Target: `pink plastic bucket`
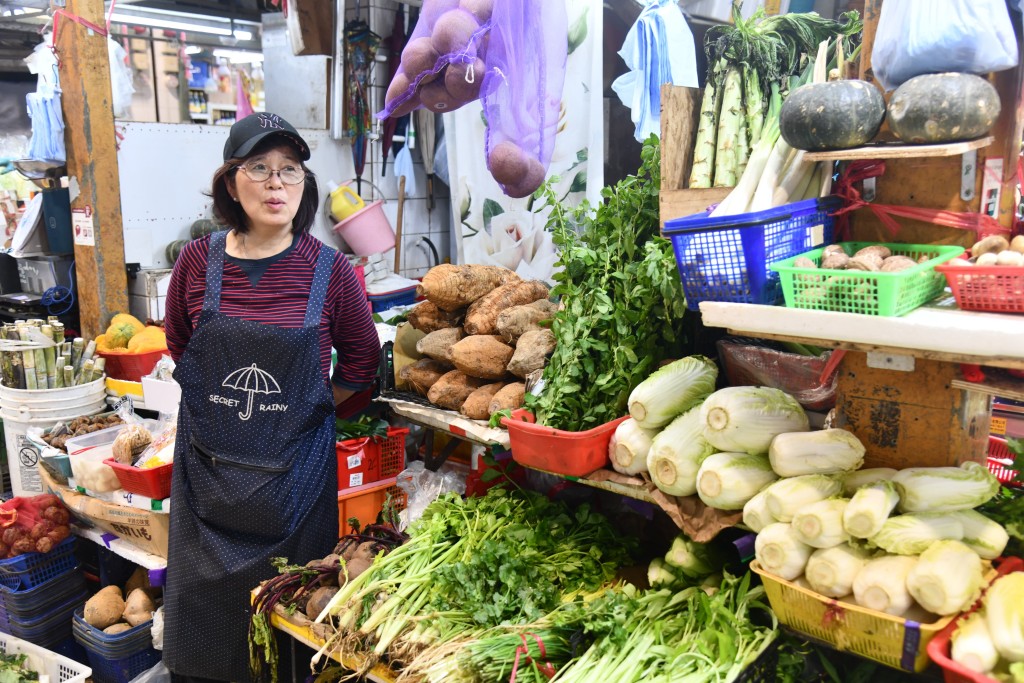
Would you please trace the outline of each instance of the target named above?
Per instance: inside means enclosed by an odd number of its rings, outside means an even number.
[[[348,218],[338,223],[334,227],[335,231],[348,245],[356,256],[368,256],[385,252],[395,247],[395,235],[383,209],[383,200],[378,200],[369,204]]]

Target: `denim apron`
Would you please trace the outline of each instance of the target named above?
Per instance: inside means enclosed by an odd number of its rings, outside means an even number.
[[[251,589],[276,574],[270,558],[283,557],[295,565],[330,554],[338,539],[338,525],[333,395],[323,378],[320,363],[320,321],[335,251],[321,245],[302,329],[288,329],[230,317],[219,312],[227,232],[217,232],[210,239],[204,306],[194,332],[173,375],[182,388],[172,483],[168,573],[165,594],[164,661],[170,671],[182,675],[228,681],[249,681],[247,636]]]

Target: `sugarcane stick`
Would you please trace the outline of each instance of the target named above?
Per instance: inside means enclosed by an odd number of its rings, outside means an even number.
[[[49,387],[47,371],[47,360],[44,348],[38,348],[34,350],[35,358],[35,366],[37,381],[37,387],[40,389],[45,389]]]
[[[724,80],[721,108],[719,115],[716,145],[714,187],[734,187],[737,181],[738,149],[738,129],[743,118],[742,81],[738,67],[729,67]]]
[[[72,342],[70,341],[63,342],[61,355],[63,355],[67,361],[70,359],[72,354]]]
[[[23,361],[25,385],[27,390],[35,390],[38,388],[35,364],[35,355],[33,350],[23,351]],[[29,331],[27,327],[24,327],[19,330],[19,334],[22,341],[29,342]]]
[[[12,361],[12,353],[8,351],[0,352],[0,371],[2,371],[2,377],[3,385],[10,388],[17,388]],[[4,331],[3,336],[6,337],[6,331]]]
[[[64,324],[59,322],[52,323],[53,338],[55,343],[59,346],[64,343]],[[58,353],[60,350],[58,348]]]
[[[11,388],[25,389],[25,385],[23,361],[23,356],[21,352],[15,351],[7,352],[12,366],[14,381]],[[4,329],[4,338],[11,340],[21,340],[17,330],[12,325]]]
[[[94,340],[89,340],[86,344],[81,356],[79,364],[76,369],[76,378],[79,374],[86,361],[93,359],[96,348],[96,344]]]
[[[70,387],[74,386],[74,370],[73,366],[69,365],[65,365],[63,369],[63,382],[65,387]]]
[[[104,375],[105,371],[105,358],[101,357],[94,360],[94,364],[92,378],[93,381],[100,379]]]
[[[64,388],[64,384],[63,369],[66,364],[65,356],[57,355],[55,361],[55,373],[54,371],[55,388]]]
[[[72,351],[70,355],[71,360],[70,364],[77,370],[80,366],[81,357],[85,347],[84,339],[80,337],[76,337],[72,343]]]
[[[45,370],[46,374],[47,388],[55,388],[56,384],[56,350],[54,346],[48,346],[43,349]],[[41,333],[50,341],[53,337],[53,330],[52,326],[48,324],[43,324],[40,329]]]
[[[93,380],[91,379],[94,368],[94,360],[90,358],[91,359],[84,360],[81,368],[75,377],[75,385],[80,385]]]

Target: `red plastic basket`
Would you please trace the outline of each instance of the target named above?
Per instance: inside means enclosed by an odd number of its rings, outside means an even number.
[[[133,354],[118,354],[96,351],[97,355],[105,359],[105,371],[108,377],[114,379],[137,382],[141,382],[141,378],[149,374],[163,355],[170,353],[165,349],[145,353]]]
[[[1010,466],[1015,462],[1015,454],[1009,449],[1006,439],[990,435],[987,462],[988,470],[1003,484],[1011,484],[1015,486],[1021,486],[1024,482],[1015,481],[1016,473]]]
[[[512,456],[515,461],[524,466],[563,475],[582,477],[608,465],[608,448],[610,440],[617,426],[629,416],[625,416],[586,431],[570,432],[536,424],[534,415],[525,409],[514,410],[510,418],[502,418],[502,424],[509,432]]]
[[[936,271],[943,273],[960,309],[967,310],[1009,313],[1024,313],[1024,267],[1000,266],[961,266],[942,265],[934,267]]]
[[[368,437],[337,442],[336,449],[338,464],[338,489],[342,490],[350,487],[368,484],[395,476],[405,467],[405,439],[409,432],[407,428],[388,427],[387,436],[382,439]],[[355,483],[359,474],[363,475],[360,483]]]
[[[123,490],[157,500],[162,500],[168,498],[170,494],[173,462],[157,467],[144,469],[120,463],[113,459],[107,459],[103,462],[114,470]]]
[[[950,656],[952,635],[957,628],[961,619],[977,610],[982,603],[983,596],[969,610],[961,614],[951,622],[930,641],[927,647],[927,652],[932,661],[943,669],[945,683],[999,683],[994,679],[980,673],[968,669],[953,661]],[[1003,576],[1010,573],[1024,570],[1024,559],[1012,557],[1003,560],[997,567],[998,576]]]

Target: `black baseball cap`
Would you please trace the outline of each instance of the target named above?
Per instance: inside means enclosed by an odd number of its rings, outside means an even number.
[[[277,135],[285,137],[297,146],[302,160],[308,160],[310,156],[309,146],[299,134],[294,127],[278,115],[270,113],[256,113],[248,116],[238,121],[231,126],[228,139],[223,152],[225,161],[234,158],[243,158],[250,154],[257,144],[262,140],[270,136]]]

